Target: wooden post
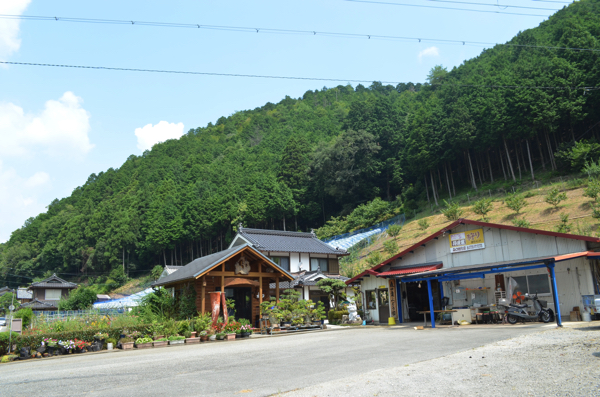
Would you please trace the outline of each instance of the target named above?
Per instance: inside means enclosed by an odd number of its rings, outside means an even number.
[[[262,280],[263,280],[262,276],[259,276],[259,306],[261,305],[263,300],[262,301],[263,289]]]
[[[279,303],[279,277],[277,277],[276,280],[276,302]]]
[[[201,300],[202,314],[205,314],[206,296],[205,288],[206,280],[206,276],[203,276],[201,282],[202,282],[201,293]]]
[[[221,293],[223,294],[225,293],[224,289],[225,289],[224,283],[224,279],[225,277],[223,274],[221,277]]]

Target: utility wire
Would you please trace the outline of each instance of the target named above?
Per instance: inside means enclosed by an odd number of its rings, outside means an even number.
[[[367,83],[373,82],[377,80],[340,79],[330,78],[301,77],[266,75],[258,75],[210,72],[186,71],[151,69],[130,68],[95,66],[69,65],[61,64],[33,63],[6,61],[0,61],[0,64],[6,64],[30,66],[55,67],[65,68],[122,71],[176,74],[202,75],[213,76],[277,79],[316,81]],[[582,90],[585,92],[595,91],[600,89],[600,87],[580,86],[533,86],[511,85],[484,85],[466,84],[440,83],[442,84],[431,84],[437,86],[451,86],[473,88],[497,88],[520,89],[568,90]],[[398,84],[403,82],[395,81],[377,81],[382,84]]]
[[[458,4],[474,5],[481,6],[497,7],[512,8],[527,9],[540,10],[553,11],[555,12],[559,10],[552,8],[544,8],[524,6],[519,6],[503,4],[478,3],[476,2],[457,1],[451,0],[425,0],[425,1],[445,3]]]
[[[523,13],[507,12],[499,11],[483,10],[479,10],[463,8],[450,7],[427,5],[422,5],[401,3],[380,1],[368,0],[342,0],[349,2],[364,3],[384,5],[403,6],[407,7],[430,8],[449,10],[462,11],[466,11],[484,13],[504,14],[511,15],[527,16],[544,17],[549,17],[549,15],[533,14]]]
[[[553,46],[533,45],[485,42],[461,40],[400,36],[365,34],[308,30],[280,29],[251,27],[216,25],[209,25],[186,23],[176,23],[149,21],[136,21],[105,19],[99,19],[41,16],[0,14],[0,19],[12,19],[67,22],[97,24],[103,24],[158,27],[203,29],[252,33],[290,34],[347,38],[364,39],[398,40],[407,41],[429,42],[455,44],[463,45],[490,46],[499,45],[513,47],[564,50],[595,52],[600,52],[600,49]]]

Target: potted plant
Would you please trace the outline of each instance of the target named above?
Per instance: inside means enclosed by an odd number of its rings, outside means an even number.
[[[113,350],[114,346],[116,346],[116,340],[113,338],[109,338],[106,340],[107,350]]]
[[[208,341],[209,336],[207,331],[205,330],[200,332],[200,340],[201,342],[205,342]]]
[[[242,338],[246,338],[249,337],[250,333],[251,327],[250,325],[242,325],[240,331],[240,333]]]
[[[164,338],[159,338],[155,340],[154,339],[153,346],[156,347],[160,347],[167,346],[168,344],[168,339],[163,337]]]
[[[211,331],[208,331],[208,340],[211,341],[215,341],[216,339],[216,335],[214,331],[213,330],[209,330]]]
[[[55,355],[55,351],[57,347],[58,343],[58,340],[49,338],[47,338],[41,343],[46,346],[48,353],[49,356],[51,356]]]
[[[120,339],[121,348],[124,350],[128,350],[133,349],[134,345],[134,339],[130,337],[126,337]]]
[[[216,334],[216,340],[224,340],[226,336],[226,334],[221,332]]]
[[[75,346],[75,353],[85,353],[90,344],[87,342],[80,340],[76,339],[74,340]]]
[[[142,337],[135,340],[135,346],[139,349],[149,348],[153,347],[153,342],[152,338],[148,337]]]
[[[326,318],[326,315],[324,306],[323,302],[318,302],[318,304],[310,312],[313,323],[313,325],[321,326],[322,325],[322,321]]]
[[[200,338],[199,337],[195,337],[196,332],[186,331],[185,335],[185,343],[187,344],[194,343],[198,343],[200,342]]]
[[[168,337],[169,345],[177,345],[184,344],[185,342],[185,338],[184,336],[176,335],[175,335]]]

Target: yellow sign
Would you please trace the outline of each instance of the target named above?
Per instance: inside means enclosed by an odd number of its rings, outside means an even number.
[[[484,249],[485,247],[483,229],[478,229],[472,230],[466,232],[450,234],[449,239],[451,253],[456,253],[469,251],[473,250]]]

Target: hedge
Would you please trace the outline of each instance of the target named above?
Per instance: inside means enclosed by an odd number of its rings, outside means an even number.
[[[118,340],[124,329],[129,332],[138,331],[142,334],[149,334],[151,325],[147,325],[129,326],[125,328],[93,328],[80,331],[74,331],[50,333],[31,335],[20,335],[13,332],[12,339],[12,344],[16,346],[16,352],[22,347],[31,347],[33,350],[40,346],[42,341],[46,338],[61,340],[70,340],[77,339],[87,341],[92,341],[95,334],[100,332],[109,334],[109,338]],[[4,332],[0,334],[0,354],[5,354],[8,349],[9,332]]]

